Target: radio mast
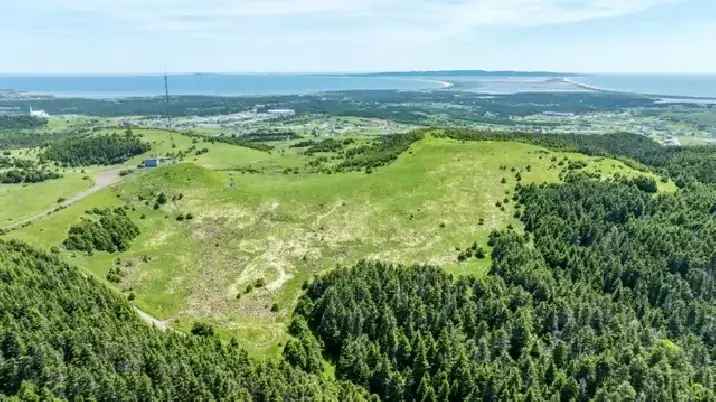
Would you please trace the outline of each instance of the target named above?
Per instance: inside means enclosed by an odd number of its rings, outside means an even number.
[[[166,73],[165,71],[164,78],[165,100],[165,112],[167,119],[167,128],[171,128],[171,117],[169,113],[169,101],[168,82],[168,78]]]

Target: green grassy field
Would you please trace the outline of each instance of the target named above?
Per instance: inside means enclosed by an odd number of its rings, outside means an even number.
[[[59,199],[64,199],[82,191],[89,189],[92,185],[92,181],[83,179],[85,175],[78,172],[68,172],[62,180],[55,180],[32,184],[0,184],[0,205],[4,206],[0,210],[0,227],[4,227],[13,223],[30,217],[42,211],[53,208]]]
[[[88,208],[128,205],[132,210],[130,214],[142,231],[127,252],[116,254],[97,253],[91,256],[61,250],[63,257],[104,281],[109,267],[120,266],[124,276],[121,283],[110,285],[125,293],[136,293],[136,304],[143,310],[183,331],[196,320],[211,322],[224,336],[236,336],[257,356],[275,355],[286,338],[285,324],[304,283],[320,272],[368,258],[398,263],[422,263],[439,265],[456,274],[484,275],[490,264],[490,257],[457,263],[458,252],[475,242],[485,248],[490,231],[512,225],[519,228],[511,200],[519,171],[524,183],[556,182],[561,169],[554,160],[583,160],[589,165],[584,169],[608,176],[638,174],[623,163],[608,159],[550,151],[540,147],[518,143],[496,142],[460,143],[452,140],[429,137],[415,144],[395,162],[370,173],[319,174],[282,174],[283,168],[304,166],[305,157],[295,153],[277,151],[266,153],[227,144],[197,144],[209,148],[209,153],[185,158],[184,162],[132,174],[119,184],[89,196],[73,206],[7,235],[46,249],[60,245],[70,225],[78,222]],[[193,143],[190,137],[145,129],[144,138],[154,144],[153,154],[189,147]],[[166,193],[171,201],[155,211],[153,197],[160,192]],[[45,188],[27,186],[24,191],[48,198]],[[239,173],[246,166],[257,167],[261,173]],[[672,183],[658,183],[662,191],[674,190]],[[179,221],[175,217],[191,212],[194,219]],[[129,162],[128,166],[142,159],[142,155]],[[274,302],[279,311],[270,311]]]

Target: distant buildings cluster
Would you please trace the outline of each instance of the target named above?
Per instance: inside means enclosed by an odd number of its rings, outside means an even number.
[[[274,117],[281,117],[279,118],[292,117],[296,115],[296,114],[295,110],[291,109],[269,109],[266,113]]]
[[[294,109],[280,108],[270,108],[265,105],[257,105],[254,110],[255,115],[267,115],[274,118],[286,118],[295,117],[296,113]]]

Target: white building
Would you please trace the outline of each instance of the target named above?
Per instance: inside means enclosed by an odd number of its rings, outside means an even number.
[[[266,113],[275,117],[292,117],[296,114],[295,110],[291,109],[269,109]]]
[[[30,109],[30,116],[40,118],[49,118],[50,116],[48,113],[43,110],[33,110],[31,106]]]
[[[670,136],[666,138],[663,143],[666,146],[680,146],[681,144],[678,138],[677,138]]]

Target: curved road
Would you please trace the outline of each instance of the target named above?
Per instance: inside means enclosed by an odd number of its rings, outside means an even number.
[[[94,185],[90,188],[84,191],[75,194],[69,198],[58,204],[54,207],[32,216],[21,220],[1,229],[7,231],[17,228],[27,223],[32,222],[50,215],[59,208],[65,208],[87,197],[120,181],[122,177],[119,172],[125,168],[119,167],[101,171],[97,174],[94,180]],[[159,320],[155,318],[151,315],[145,312],[135,305],[133,305],[135,311],[141,320],[148,324],[162,331],[166,331],[169,327],[168,322]]]
[[[53,207],[34,215],[15,222],[8,226],[1,228],[5,231],[9,231],[50,215],[58,209],[67,207],[103,189],[120,181],[122,177],[119,173],[125,167],[119,167],[106,170],[99,172],[94,179],[94,185],[90,188],[84,191],[77,193]]]

